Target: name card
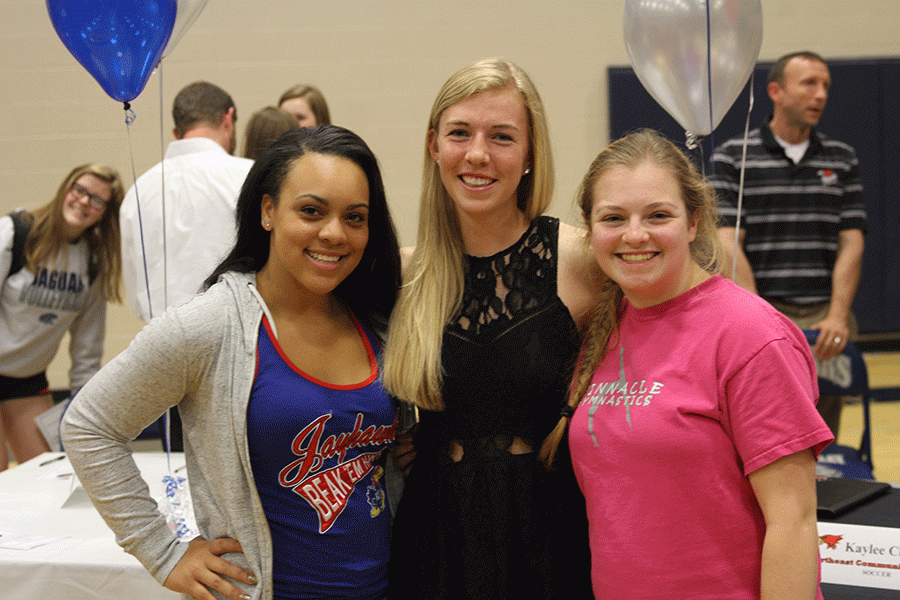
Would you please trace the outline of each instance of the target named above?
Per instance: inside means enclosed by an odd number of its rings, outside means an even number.
[[[882,589],[900,590],[900,529],[825,522],[818,522],[818,527],[822,582]]]

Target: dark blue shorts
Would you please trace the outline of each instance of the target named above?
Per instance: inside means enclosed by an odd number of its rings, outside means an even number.
[[[31,397],[50,393],[49,384],[45,371],[36,375],[25,378],[13,378],[0,375],[0,401],[19,398]]]

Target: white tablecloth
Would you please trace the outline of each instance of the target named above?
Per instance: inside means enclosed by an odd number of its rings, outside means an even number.
[[[161,586],[134,557],[125,553],[116,543],[113,535],[74,478],[69,461],[60,453],[47,453],[0,474],[0,544],[18,534],[29,536],[50,536],[58,539],[31,549],[0,548],[0,599],[19,600],[33,599],[42,600],[102,600],[179,599],[183,597]],[[162,496],[162,477],[168,470],[165,453],[135,453],[135,459],[155,498]],[[172,453],[172,470],[184,465],[183,453]]]

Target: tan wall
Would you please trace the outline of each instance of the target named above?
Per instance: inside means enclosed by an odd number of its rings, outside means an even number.
[[[254,110],[275,102],[282,91],[296,82],[313,82],[325,92],[335,122],[356,131],[373,147],[381,162],[392,210],[404,244],[414,243],[425,123],[433,98],[442,82],[458,67],[486,56],[502,56],[520,64],[532,76],[546,103],[557,165],[557,190],[551,213],[575,223],[571,200],[584,168],[607,141],[606,67],[628,64],[622,33],[622,0],[444,0],[400,0],[376,2],[357,0],[210,0],[201,15],[164,62],[162,72],[162,126],[160,122],[160,75],[153,75],[142,95],[132,103],[138,118],[127,133],[122,106],[108,97],[64,47],[51,26],[44,0],[0,0],[0,215],[18,206],[34,207],[46,203],[68,170],[86,161],[106,162],[120,169],[127,184],[133,181],[131,160],[138,175],[160,159],[160,127],[164,143],[171,141],[171,100],[180,87],[192,81],[206,78],[231,92],[239,109],[239,129]],[[762,0],[765,27],[760,60],[771,60],[788,51],[809,47],[829,58],[900,55],[900,4],[895,0]],[[109,308],[105,361],[122,350],[142,325],[122,306]],[[48,371],[53,387],[67,387],[68,356],[64,347]]]

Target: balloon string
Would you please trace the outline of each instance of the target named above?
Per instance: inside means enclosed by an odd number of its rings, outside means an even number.
[[[709,9],[709,0],[707,0],[706,5],[706,92],[709,98],[709,155],[712,159],[712,153],[716,146],[713,136],[713,130],[717,126],[713,119],[713,103],[712,80],[712,20]],[[706,165],[705,161],[700,164]],[[701,148],[701,159],[703,154]]]
[[[713,115],[713,110],[712,79],[711,56],[711,21],[709,1],[707,0],[706,5],[706,24],[707,46],[707,82],[709,103],[708,104],[709,112],[710,134],[714,128]]]
[[[745,168],[749,129],[751,114],[754,103],[754,90],[755,68],[751,73],[749,92],[749,101],[742,147],[742,156],[740,169],[735,230],[734,250],[732,258],[732,280],[736,281],[737,254],[739,247],[741,218],[742,214],[742,204],[744,184]]]
[[[161,181],[161,196],[162,234],[163,266],[163,309],[168,308],[168,291],[167,287],[168,281],[167,260],[168,256],[167,249],[167,234],[165,179],[165,158],[164,135],[163,116],[164,112],[163,101],[163,64],[161,60],[157,67],[159,75],[159,99],[160,129]]]
[[[699,151],[698,149],[699,155],[699,160],[701,167],[701,175],[705,180],[706,176],[705,157],[703,145],[702,143],[698,145]]]
[[[150,293],[150,289],[144,237],[144,231],[142,221],[142,212],[135,164],[133,148],[130,132],[130,127],[136,118],[135,112],[131,110],[129,105],[125,102],[128,113],[125,121],[128,140],[132,175],[132,179],[135,183],[134,187],[139,229],[139,233],[144,271],[145,284],[147,289],[148,310],[152,316],[152,301]]]
[[[160,152],[161,158],[161,209],[162,231],[163,273],[163,308],[168,307],[167,279],[167,252],[165,176],[165,157],[163,116],[164,112],[163,97],[163,61],[161,60],[157,67],[159,78]],[[163,434],[169,475],[173,475],[171,463],[171,412],[168,408],[163,416],[164,430]]]
[[[133,146],[131,141],[130,128],[131,123],[135,120],[136,116],[126,104],[126,109],[131,114],[126,117],[126,129],[128,137],[129,149],[131,163],[132,179],[135,182],[134,187],[138,219],[139,233],[144,273],[145,284],[147,293],[148,309],[151,319],[154,315],[147,263],[147,257],[139,189],[137,185],[137,177],[134,157]],[[169,449],[169,439],[168,410],[164,421],[165,437],[168,469],[171,474],[171,459]]]

